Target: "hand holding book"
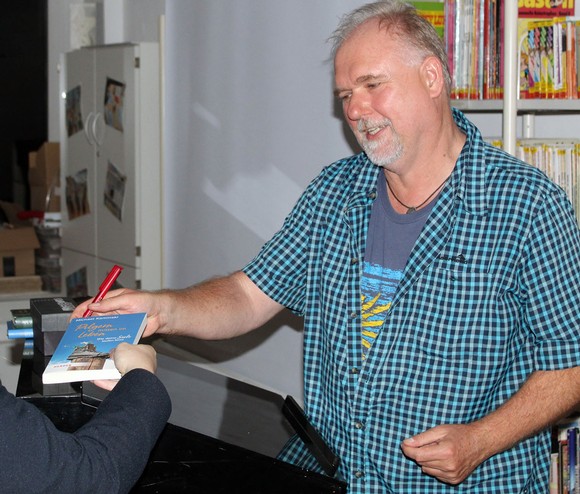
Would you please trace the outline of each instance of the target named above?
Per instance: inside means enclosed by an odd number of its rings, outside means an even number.
[[[134,345],[126,343],[120,343],[117,347],[110,351],[110,355],[115,365],[121,376],[135,369],[140,368],[155,373],[157,367],[156,352],[152,346],[142,344]],[[118,380],[94,380],[94,384],[104,389],[109,390],[113,389]]]
[[[73,319],[69,324],[65,333],[60,341],[43,374],[43,383],[48,384],[104,379],[119,379],[121,374],[110,357],[109,353],[121,343],[127,343],[134,344],[138,343],[147,323],[147,316],[144,312],[134,314],[117,314]]]

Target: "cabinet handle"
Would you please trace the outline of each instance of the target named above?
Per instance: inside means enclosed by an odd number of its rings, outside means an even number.
[[[103,143],[105,137],[106,131],[106,125],[104,124],[104,120],[103,115],[98,111],[94,116],[93,122],[92,123],[92,127],[91,131],[96,145],[100,147]]]
[[[94,112],[91,111],[88,115],[85,121],[84,128],[84,133],[87,140],[91,146],[95,144],[93,137],[92,138],[93,134],[92,128],[93,124],[93,120],[95,116]]]

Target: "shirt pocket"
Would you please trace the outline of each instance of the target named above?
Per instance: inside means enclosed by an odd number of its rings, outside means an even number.
[[[407,314],[403,339],[417,350],[429,356],[445,360],[452,366],[454,362],[460,365],[470,364],[485,365],[486,361],[494,360],[496,364],[506,359],[506,350],[513,341],[512,337],[518,326],[519,304],[506,287],[505,282],[500,275],[462,263],[451,263],[438,260],[422,274],[404,298],[407,302],[403,303],[401,309]]]

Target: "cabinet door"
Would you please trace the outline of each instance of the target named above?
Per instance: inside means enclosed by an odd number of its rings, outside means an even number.
[[[136,103],[135,46],[117,45],[96,49],[95,75],[96,107],[97,118],[95,127],[97,136],[96,169],[96,212],[98,225],[97,250],[99,258],[113,261],[128,266],[136,267],[136,246],[138,242],[136,235],[136,184],[138,180],[138,170],[136,164],[137,151],[135,141],[137,112]]]
[[[113,288],[121,287],[134,289],[136,288],[140,288],[137,278],[137,271],[135,267],[121,264],[117,262],[116,264],[123,268]],[[101,282],[104,280],[113,267],[113,263],[107,260],[97,259],[96,264],[97,279]]]
[[[63,136],[63,184],[84,173],[88,194],[88,213],[80,215],[71,214],[64,208],[63,245],[67,254],[63,255],[63,264],[67,266],[67,255],[74,251],[96,257],[95,262],[109,267],[99,270],[105,273],[114,264],[120,264],[131,272],[131,281],[126,286],[143,285],[146,289],[161,288],[161,190],[159,53],[157,44],[145,43],[137,45],[114,45],[82,49],[67,54],[65,59],[66,81],[63,92],[78,96],[77,113],[82,114],[81,129]]]
[[[100,285],[105,276],[99,279],[97,272],[97,258],[93,255],[80,252],[62,247],[62,255],[64,260],[62,269],[63,275],[63,286],[67,296],[95,296]]]
[[[96,214],[96,185],[95,150],[92,132],[95,121],[95,97],[94,76],[95,58],[93,50],[84,49],[68,53],[65,58],[65,82],[61,92],[67,95],[63,100],[66,123],[62,140],[62,163],[61,182],[64,196],[63,207],[63,231],[62,246],[93,255],[96,254],[97,223]]]

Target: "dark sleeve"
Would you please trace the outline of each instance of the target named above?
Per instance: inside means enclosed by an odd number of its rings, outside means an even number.
[[[90,493],[127,493],[142,474],[150,453],[165,425],[171,412],[170,399],[163,385],[155,375],[142,369],[135,369],[124,376],[101,404],[94,416],[87,424],[72,434],[59,431],[35,406],[10,394],[4,387],[0,386],[0,458],[2,465],[0,472],[0,486],[3,493],[67,492]]]

